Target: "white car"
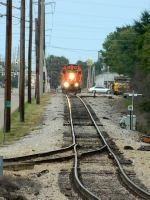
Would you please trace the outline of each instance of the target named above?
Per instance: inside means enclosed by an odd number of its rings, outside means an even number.
[[[88,89],[88,92],[93,93],[103,93],[110,94],[110,89],[103,86],[95,86],[93,87]]]

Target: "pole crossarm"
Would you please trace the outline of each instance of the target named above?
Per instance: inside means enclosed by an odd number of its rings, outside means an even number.
[[[142,94],[130,94],[130,93],[127,95],[137,97],[138,96],[142,96]]]
[[[1,5],[7,6],[7,4],[2,2],[0,2]],[[21,8],[19,7],[11,6],[14,8],[21,10]]]

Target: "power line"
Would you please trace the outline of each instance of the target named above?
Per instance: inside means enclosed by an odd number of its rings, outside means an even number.
[[[53,46],[49,46],[49,47],[61,49],[66,50],[71,50],[78,51],[82,51],[95,52],[99,52],[95,50],[90,50],[80,49],[66,48]]]
[[[97,15],[88,15],[75,13],[61,12],[56,11],[56,15],[58,13],[64,14],[73,15],[83,16],[90,17],[103,18],[117,19],[118,19],[118,17],[113,17],[109,16],[111,17]],[[120,19],[129,20],[131,19],[125,18],[119,18]]]
[[[131,6],[127,6],[125,5],[126,6],[116,5],[110,4],[98,3],[94,3],[92,0],[92,3],[81,1],[83,2],[79,1],[75,1],[65,0],[63,2],[75,3],[84,4],[97,5],[95,6],[99,5],[104,6],[109,6],[110,7],[111,6],[116,8],[117,7],[129,8],[140,9],[142,8],[140,7]]]

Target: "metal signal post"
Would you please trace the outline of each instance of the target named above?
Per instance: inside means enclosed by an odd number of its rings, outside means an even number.
[[[132,116],[131,121],[131,130],[133,130],[133,121],[134,107],[134,97],[141,96],[143,95],[141,94],[134,94],[134,90],[133,89],[132,93],[127,94],[132,97],[132,105],[129,105],[131,106],[127,109],[131,111],[132,111],[132,115],[130,116]]]

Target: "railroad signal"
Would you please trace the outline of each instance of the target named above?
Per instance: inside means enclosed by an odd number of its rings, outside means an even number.
[[[16,59],[15,64],[18,65],[18,61]]]
[[[141,94],[135,94],[133,89],[132,93],[124,93],[124,96],[128,97],[127,96],[127,95],[131,97],[132,97],[132,104],[128,106],[128,110],[130,111],[130,130],[133,130],[133,122],[134,114],[133,116],[134,112],[134,97],[141,96],[143,95]],[[132,111],[132,116],[131,114]]]

